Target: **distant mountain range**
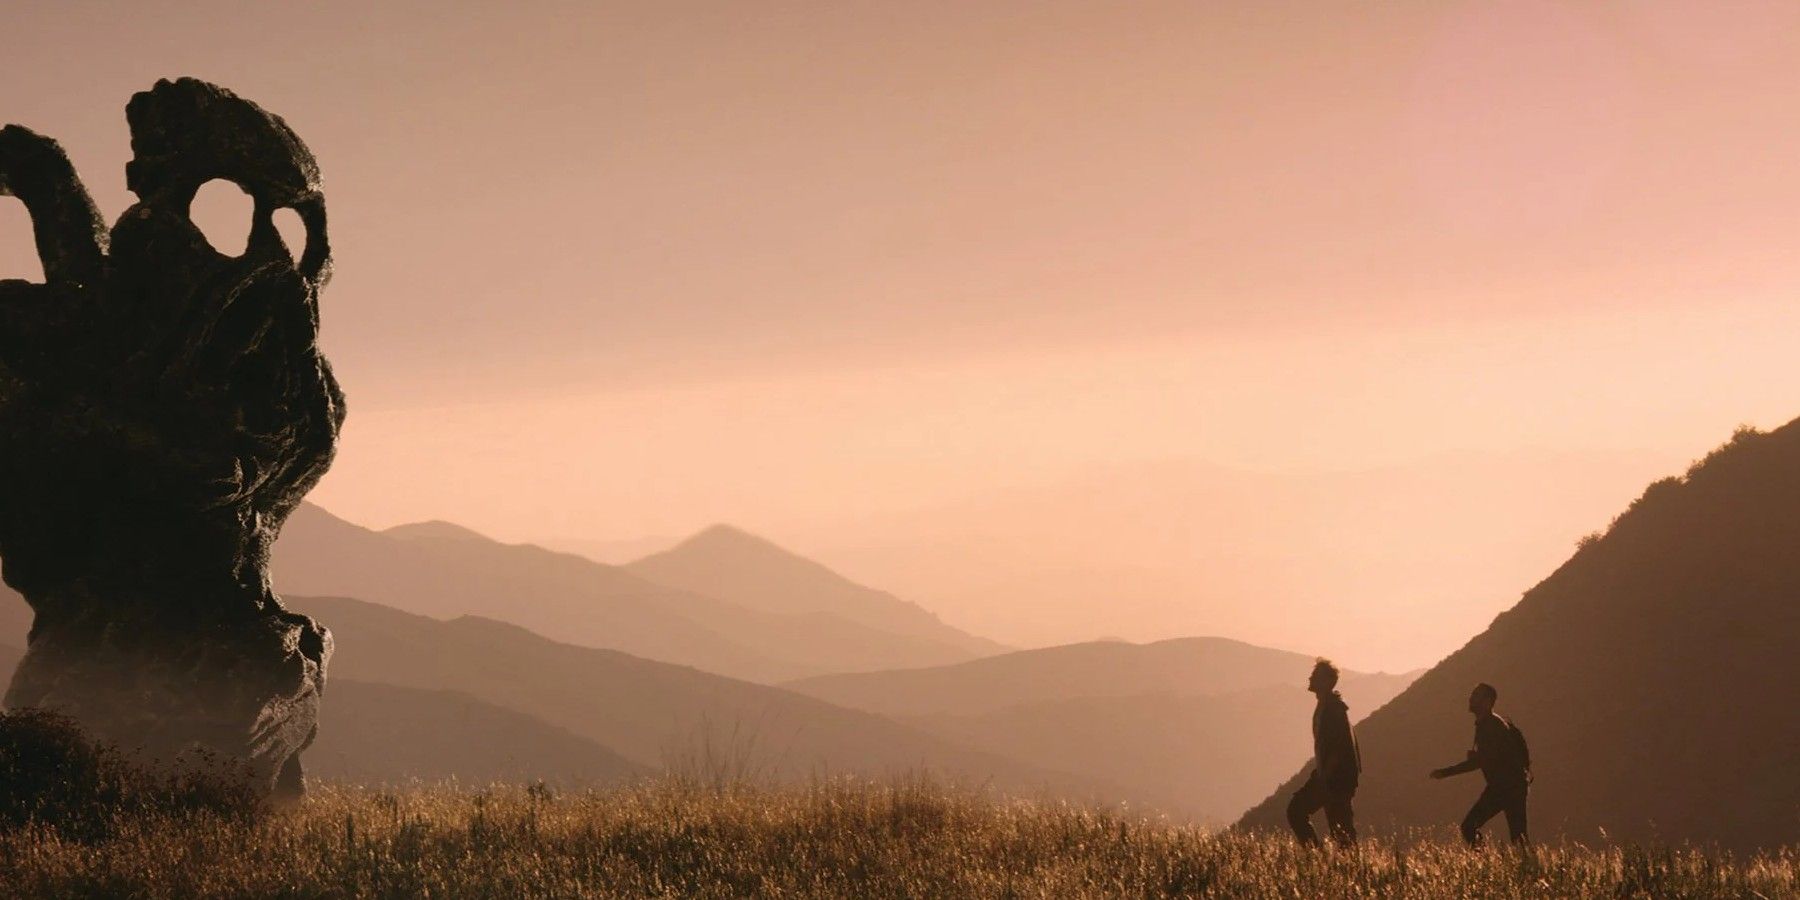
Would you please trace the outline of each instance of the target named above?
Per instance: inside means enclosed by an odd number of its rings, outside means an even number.
[[[1112,640],[1017,652],[944,667],[817,677],[787,684],[794,690],[851,707],[882,713],[949,739],[1046,768],[1087,773],[1121,786],[1128,802],[1209,823],[1226,824],[1263,794],[1264,786],[1310,754],[1310,718],[1315,699],[1303,689],[1314,657],[1216,638],[1192,638],[1138,645]],[[1399,692],[1414,676],[1345,672],[1340,683],[1354,716],[1362,716]]]
[[[731,528],[715,528],[622,568],[528,545],[506,545],[445,522],[371,532],[307,506],[296,515],[277,553],[277,583],[291,605],[328,623],[337,639],[319,741],[306,758],[313,775],[382,784],[413,778],[615,784],[661,768],[707,776],[802,780],[839,772],[881,777],[927,769],[962,782],[1224,823],[1259,798],[1241,825],[1282,829],[1282,808],[1299,775],[1265,793],[1308,757],[1310,697],[1301,688],[1312,657],[1216,637],[1141,644],[1104,641],[1014,652],[948,627],[928,613]],[[1425,773],[1460,758],[1470,739],[1464,696],[1477,680],[1499,686],[1501,711],[1526,729],[1539,775],[1533,798],[1533,832],[1540,839],[1714,842],[1741,849],[1800,842],[1799,684],[1794,677],[1800,625],[1800,421],[1768,434],[1743,433],[1680,479],[1657,481],[1612,525],[1464,647],[1421,675],[1345,673],[1343,684],[1366,760],[1358,818],[1370,834],[1450,825],[1479,791],[1478,777],[1435,783]],[[0,673],[16,665],[31,617],[18,595],[0,590]],[[326,588],[361,594],[354,600],[304,594]]]
[[[555,537],[536,539],[531,542],[552,550],[576,554],[604,564],[622,565],[668,549],[681,542],[679,537],[649,536],[631,539],[598,540],[573,537]]]
[[[1465,697],[1477,681],[1496,685],[1501,712],[1527,734],[1537,778],[1531,794],[1531,828],[1535,838],[1717,843],[1739,849],[1800,843],[1800,565],[1800,421],[1766,434],[1743,432],[1680,478],[1657,481],[1597,539],[1587,543],[1507,613],[1357,727],[1366,769],[1357,800],[1359,823],[1381,831],[1457,823],[1480,789],[1479,774],[1439,783],[1426,778],[1429,769],[1460,761],[1472,738]],[[1286,798],[1301,774],[1244,817],[1246,827],[1280,829]]]
[[[795,681],[785,686],[835,703],[891,715],[974,715],[1021,705],[1081,698],[1129,697],[1150,694],[1209,696],[1276,686],[1303,687],[1315,657],[1261,647],[1229,639],[1204,637],[1136,644],[1120,641],[1099,641],[1020,651],[944,666],[896,671],[828,675]],[[1405,676],[1375,676],[1345,672],[1346,691],[1364,679],[1405,680]]]
[[[452,691],[452,706],[470,697],[483,708],[459,714],[497,719],[494,708],[529,716],[531,730],[511,730],[481,738],[483,744],[515,748],[517,759],[537,754],[531,744],[548,726],[561,731],[554,753],[567,755],[569,735],[605,750],[603,777],[663,768],[707,774],[721,769],[780,780],[800,780],[837,773],[887,777],[926,769],[949,777],[1022,791],[1101,799],[1117,790],[1098,779],[1043,769],[957,744],[873,714],[838,707],[784,690],[612,651],[551,641],[515,625],[469,616],[442,622],[354,599],[293,597],[289,605],[330,624],[338,641],[326,703],[331,704],[338,679],[407,689],[381,697],[362,687],[347,717],[372,733],[383,703],[413,704],[420,692]],[[453,715],[453,731],[420,730],[409,739],[437,743],[468,731]],[[447,721],[442,711],[402,713],[423,724]],[[484,760],[506,760],[502,749],[489,749]],[[386,737],[404,740],[402,724]],[[360,753],[380,753],[381,743]]]
[[[287,605],[330,624],[336,641],[318,741],[303,760],[311,776],[380,784],[452,778],[468,783],[541,779],[558,784],[604,785],[663,770],[705,778],[742,776],[792,781],[847,773],[882,779],[927,771],[957,783],[990,786],[1021,794],[1062,796],[1100,803],[1115,802],[1123,790],[1092,776],[1049,770],[962,745],[880,716],[838,707],[793,692],[614,651],[555,642],[514,625],[470,615],[444,622],[359,600],[288,596]],[[10,678],[25,634],[0,632],[0,672]],[[8,591],[0,606],[25,603]]]
[[[483,616],[514,623],[570,643],[612,649],[755,681],[772,682],[816,673],[867,670],[957,661],[1002,648],[943,625],[923,610],[848,581],[743,532],[717,528],[626,569],[527,544],[506,545],[459,526],[439,521],[402,526],[378,532],[348,523],[312,505],[303,505],[288,522],[274,551],[273,578],[283,593],[352,596],[429,617]],[[771,580],[751,586],[720,584],[733,596],[708,595],[687,585],[719,583],[721,572]]]
[[[305,756],[311,776],[376,784],[455,778],[465,783],[541,779],[563,785],[611,785],[663,769],[706,777],[743,775],[794,781],[835,773],[884,778],[924,770],[955,782],[1106,805],[1121,803],[1205,822],[1227,821],[1255,798],[1251,793],[1308,753],[1308,696],[1293,686],[1310,667],[1310,657],[1210,638],[1147,645],[1101,644],[1009,653],[983,665],[844,676],[855,682],[915,684],[921,672],[962,680],[941,693],[924,692],[882,714],[683,666],[549,640],[516,625],[470,615],[443,621],[353,599],[287,596],[288,605],[329,622],[337,641],[318,742]],[[1359,713],[1396,689],[1405,676],[1346,675],[1346,686]],[[17,664],[7,641],[24,642],[23,628],[0,634],[0,667]],[[829,690],[836,679],[819,679],[807,689]]]

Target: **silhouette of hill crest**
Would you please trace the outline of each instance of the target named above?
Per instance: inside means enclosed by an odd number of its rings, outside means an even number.
[[[1472,728],[1463,704],[1472,685],[1483,680],[1499,688],[1499,711],[1529,734],[1537,781],[1530,801],[1533,837],[1650,842],[1713,842],[1741,849],[1800,841],[1800,771],[1792,763],[1800,738],[1800,684],[1792,676],[1800,637],[1800,420],[1766,434],[1743,430],[1680,477],[1656,481],[1601,535],[1590,539],[1507,612],[1356,728],[1365,764],[1357,820],[1379,831],[1457,822],[1479,789],[1479,777],[1432,783],[1424,773],[1462,758]],[[1298,775],[1242,819],[1245,827],[1278,829]]]

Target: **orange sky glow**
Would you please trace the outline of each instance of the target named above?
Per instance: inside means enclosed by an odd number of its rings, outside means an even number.
[[[323,342],[350,399],[338,463],[311,499],[366,526],[442,517],[512,542],[671,538],[727,520],[928,606],[951,622],[1015,644],[1217,633],[1393,670],[1430,664],[1484,625],[1655,478],[1677,473],[1744,422],[1770,428],[1800,414],[1793,339],[1800,331],[1800,8],[1783,2],[1639,3],[416,3],[40,5],[12,12],[0,42],[0,116],[61,140],[109,219],[127,208],[125,100],[160,77],[195,75],[224,85],[286,117],[321,159],[338,267],[324,298]],[[22,207],[0,198],[0,277],[36,273]]]

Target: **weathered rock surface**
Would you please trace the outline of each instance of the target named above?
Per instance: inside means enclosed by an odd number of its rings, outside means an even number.
[[[30,213],[46,282],[0,281],[0,549],[5,578],[36,610],[28,650],[4,699],[9,707],[43,706],[65,711],[97,735],[151,759],[172,762],[197,753],[244,763],[271,794],[294,795],[301,789],[299,754],[312,740],[332,642],[324,626],[283,608],[267,577],[269,550],[284,520],[330,465],[344,412],[343,397],[317,345],[318,297],[331,268],[318,166],[301,140],[278,118],[216,86],[185,78],[134,96],[127,108],[134,152],[126,182],[139,199],[109,231],[58,144],[17,125],[0,129],[0,194],[18,196]],[[213,178],[234,182],[256,201],[246,250],[235,258],[215,250],[189,218],[190,201]],[[271,218],[282,207],[295,210],[306,226],[307,246],[289,250]]]

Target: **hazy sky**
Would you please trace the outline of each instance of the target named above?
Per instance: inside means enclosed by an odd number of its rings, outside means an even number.
[[[366,525],[445,517],[507,539],[669,536],[727,519],[828,557],[860,522],[1014,487],[1076,481],[1100,467],[1181,459],[1261,472],[1357,471],[1461,454],[1622,453],[1641,463],[1612,470],[1620,497],[1702,453],[1742,421],[1771,427],[1800,412],[1800,373],[1792,364],[1800,265],[1800,6],[1781,2],[1453,3],[658,2],[648,3],[27,4],[10,7],[0,41],[0,116],[62,140],[110,220],[127,206],[125,100],[160,77],[189,74],[220,82],[287,118],[322,161],[339,268],[325,298],[323,342],[351,399],[341,457],[313,499]],[[1023,600],[989,609],[948,588],[969,608],[939,610],[1017,641],[1232,630],[1231,616],[1193,619],[1179,596],[1122,624],[1097,599],[1091,617],[1039,629]],[[25,219],[12,200],[0,201],[0,276],[28,270]],[[1545,526],[1557,548],[1611,514],[1598,508]],[[1454,611],[1456,628],[1509,603],[1486,596]]]

